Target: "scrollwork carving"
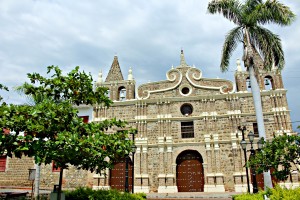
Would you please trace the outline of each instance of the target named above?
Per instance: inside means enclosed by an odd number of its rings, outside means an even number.
[[[201,79],[202,78],[202,74],[201,70],[200,70],[196,68],[189,68],[186,73],[186,76],[188,80],[191,80],[191,77],[195,80],[197,81]]]
[[[197,88],[202,88],[206,89],[219,90],[221,94],[229,93],[233,93],[234,91],[233,83],[230,81],[222,79],[212,79],[202,78],[202,71],[196,68],[191,68],[187,70],[186,75],[187,80],[191,83],[190,84]]]
[[[148,99],[152,93],[158,93],[172,90],[180,85],[183,76],[181,72],[177,69],[172,69],[168,71],[166,75],[167,79],[168,80],[164,81],[149,83],[141,85],[138,89],[138,98],[141,99]]]

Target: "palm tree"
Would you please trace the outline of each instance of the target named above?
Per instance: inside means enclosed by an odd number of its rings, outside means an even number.
[[[276,0],[246,0],[241,3],[237,0],[212,0],[208,5],[208,12],[212,14],[219,13],[238,26],[234,28],[226,35],[222,51],[222,55],[220,67],[223,72],[228,70],[230,57],[240,41],[243,45],[244,53],[243,60],[245,66],[249,72],[251,88],[252,90],[257,121],[259,134],[260,138],[266,138],[265,130],[264,126],[260,91],[256,76],[258,74],[258,70],[261,60],[263,63],[263,69],[269,71],[274,64],[280,72],[284,66],[284,53],[281,45],[281,41],[278,36],[262,26],[263,25],[273,23],[283,26],[290,25],[295,18],[295,14],[286,6]],[[264,179],[265,187],[272,187],[270,172],[264,172]]]

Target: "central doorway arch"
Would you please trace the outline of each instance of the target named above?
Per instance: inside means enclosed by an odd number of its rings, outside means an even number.
[[[125,191],[125,173],[126,163],[126,159],[124,158],[125,159],[121,159],[113,164],[114,166],[110,171],[110,178],[109,180],[111,189],[115,189],[121,191]],[[129,159],[128,168],[128,175],[129,191],[132,191],[132,162],[130,158],[127,159]]]
[[[204,190],[204,176],[203,163],[203,159],[201,155],[196,151],[192,150],[187,150],[180,153],[177,158],[176,161],[177,166],[176,167],[176,178],[177,182],[178,192],[203,192]]]

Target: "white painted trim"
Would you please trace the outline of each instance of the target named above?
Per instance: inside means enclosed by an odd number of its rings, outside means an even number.
[[[183,75],[182,74],[178,69],[172,69],[165,75],[167,76],[167,80],[171,82],[175,81],[176,80],[176,76],[175,75],[171,75],[174,77],[170,78],[170,75],[173,70],[174,71],[178,72],[180,76],[179,80],[177,84],[175,86],[163,89],[155,90],[151,91],[147,90],[142,91],[144,92],[148,92],[147,96],[143,98],[144,97],[139,97],[138,91],[137,94],[137,99],[148,99],[150,96],[150,94],[155,93],[167,91],[174,89],[180,85],[181,84]],[[143,86],[142,84],[140,87]],[[139,92],[139,87],[138,90]]]
[[[134,186],[134,193],[149,193],[150,191],[150,190],[149,186]]]
[[[96,190],[110,190],[110,186],[93,186],[93,188],[91,189]]]
[[[225,188],[224,185],[204,185],[204,192],[225,192]]]
[[[247,192],[248,190],[247,184],[235,184],[234,188],[235,186],[235,192]]]
[[[178,191],[177,186],[159,186],[158,189],[158,193],[177,193]]]
[[[231,83],[232,83],[233,87],[231,91],[229,92],[223,92],[222,89],[225,85],[217,87],[209,86],[205,86],[199,85],[195,83],[194,84],[189,76],[189,74],[190,70],[194,70],[198,71],[200,75],[198,76],[200,77],[196,77],[194,72],[192,75],[192,78],[196,80],[200,80],[201,78],[205,80],[206,78],[202,78],[202,73],[199,69],[195,68],[189,68],[186,73],[186,77],[187,79],[191,84],[192,85],[197,88],[209,89],[218,90],[221,92],[219,93],[225,94],[230,93],[230,94],[234,93],[235,90],[233,82],[228,80],[222,79],[207,79],[208,80],[223,81],[227,81]]]

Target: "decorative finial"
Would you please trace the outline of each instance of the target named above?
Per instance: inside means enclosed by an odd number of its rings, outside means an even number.
[[[186,66],[187,65],[185,59],[184,54],[182,49],[181,48],[180,62],[181,67],[182,66]]]
[[[132,68],[130,66],[128,76],[128,80],[133,80]]]
[[[237,65],[237,71],[242,71],[242,69],[240,59],[237,59],[236,63]]]
[[[171,69],[174,69],[174,66],[172,64]]]
[[[101,69],[98,75],[98,81],[96,82],[102,83],[103,81],[102,75],[102,71]]]

